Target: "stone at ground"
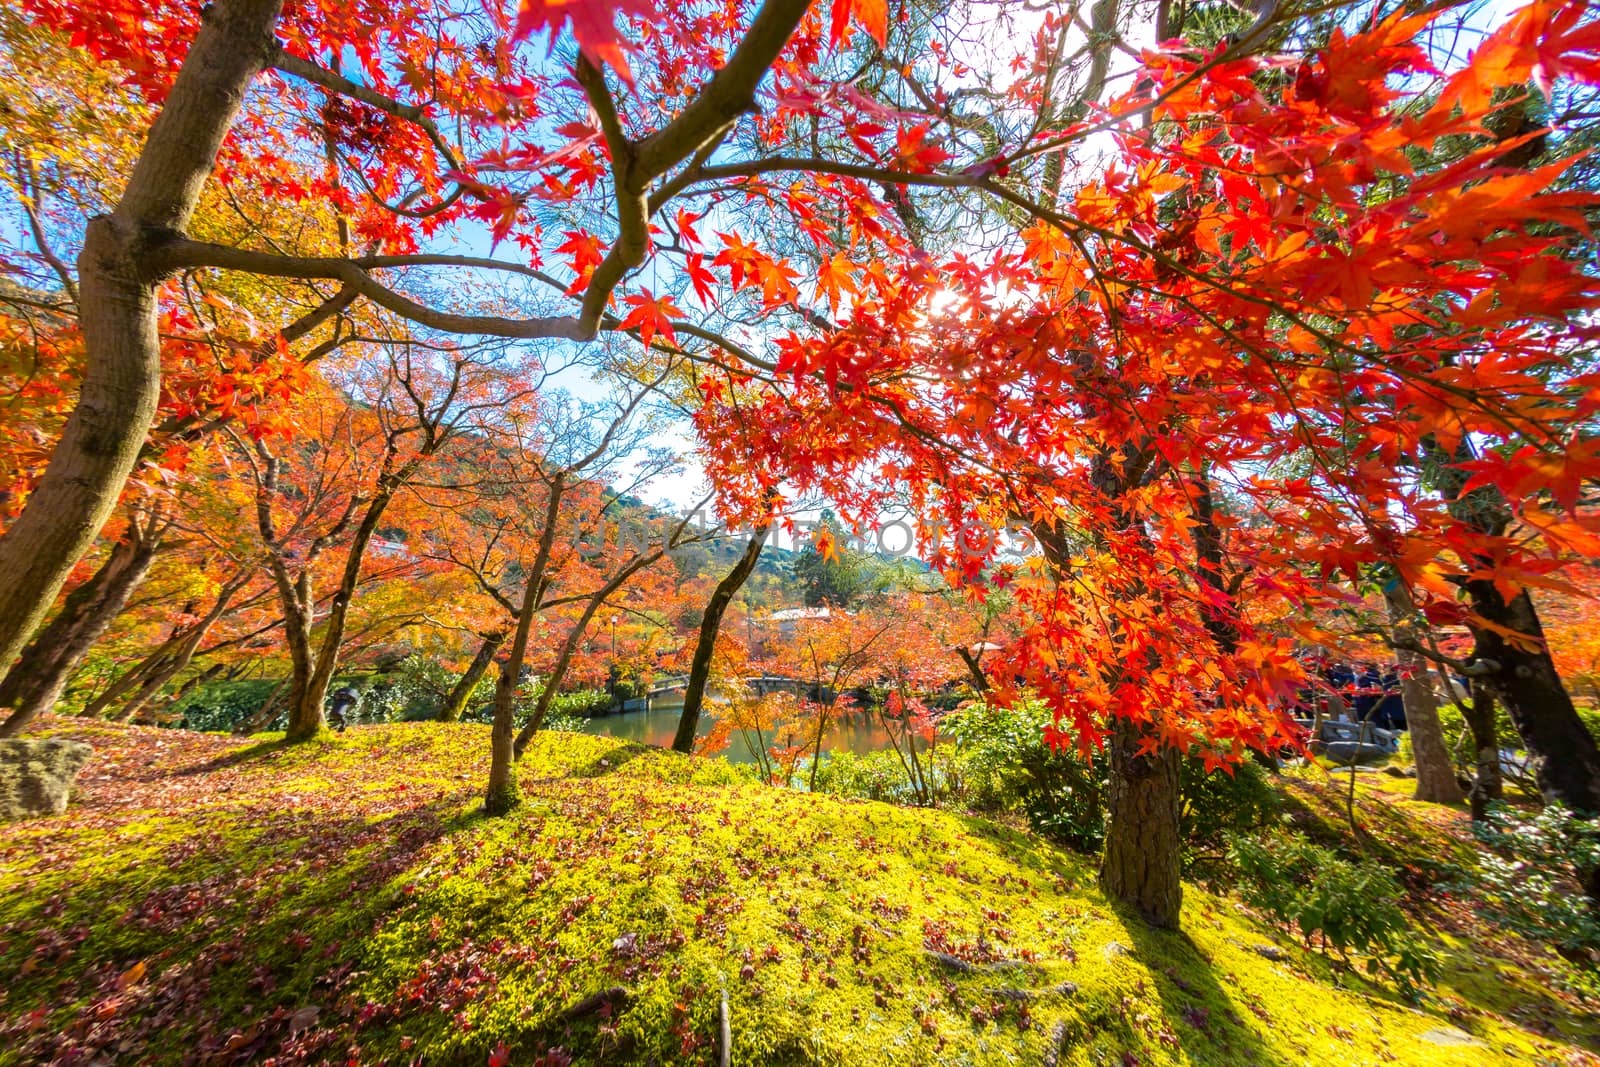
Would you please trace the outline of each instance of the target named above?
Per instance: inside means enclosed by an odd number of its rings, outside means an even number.
[[[65,740],[14,740],[0,740],[0,821],[63,814],[67,806],[69,790],[77,774],[94,752],[88,744]]]
[[[1379,744],[1344,740],[1327,742],[1324,751],[1328,758],[1336,763],[1348,765],[1353,762],[1363,763],[1385,759],[1392,753]]]
[[[1455,1027],[1444,1026],[1428,1030],[1421,1035],[1421,1040],[1437,1045],[1452,1047],[1488,1047],[1481,1041],[1469,1034]]]

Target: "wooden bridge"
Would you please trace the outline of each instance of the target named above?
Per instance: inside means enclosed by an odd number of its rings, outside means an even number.
[[[646,691],[645,696],[623,702],[620,707],[612,710],[627,712],[655,709],[657,699],[674,694],[681,694],[687,689],[688,675],[678,675],[655,680]],[[803,697],[814,694],[815,687],[810,681],[801,678],[777,675],[762,675],[744,678],[743,682],[760,696],[782,691],[790,692]]]

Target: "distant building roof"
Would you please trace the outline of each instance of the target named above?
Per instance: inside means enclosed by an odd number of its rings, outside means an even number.
[[[832,611],[825,606],[817,607],[804,607],[785,609],[774,612],[770,617],[772,621],[779,622],[795,621],[805,619],[826,619],[832,617]]]

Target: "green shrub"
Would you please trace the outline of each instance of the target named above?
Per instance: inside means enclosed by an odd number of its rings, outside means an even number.
[[[1245,901],[1286,927],[1296,929],[1309,948],[1315,938],[1347,960],[1352,951],[1366,956],[1369,975],[1388,977],[1407,998],[1418,999],[1422,987],[1436,979],[1439,963],[1431,951],[1409,932],[1410,920],[1400,906],[1403,890],[1386,868],[1372,861],[1351,862],[1299,835],[1260,838],[1234,834],[1228,836],[1229,858],[1242,876],[1240,887]]]
[[[610,696],[604,690],[579,690],[555,695],[547,712],[543,729],[577,731],[581,729],[583,720],[604,711],[611,703]],[[513,720],[519,728],[527,723],[535,709],[543,688],[524,683],[517,692],[513,707]],[[462,722],[492,723],[494,714],[494,681],[487,682],[488,692],[482,701],[470,702],[462,717]]]
[[[625,702],[630,700],[643,698],[647,696],[649,688],[647,681],[637,676],[623,676],[615,678],[610,684],[609,689],[611,698],[618,702]]]
[[[1104,840],[1103,794],[1105,775],[1104,756],[1096,752],[1087,762],[1076,753],[1052,749],[1044,740],[1044,728],[1050,721],[1049,712],[1036,702],[1024,701],[1008,708],[975,703],[945,716],[939,727],[958,747],[955,785],[959,800],[978,810],[1021,812],[1036,831],[1084,853],[1097,851]]]
[[[1226,850],[1228,836],[1253,832],[1275,822],[1281,809],[1280,795],[1273,787],[1266,771],[1254,761],[1207,771],[1203,759],[1189,758],[1183,761],[1181,772],[1182,803],[1181,826],[1184,839],[1186,866],[1205,856],[1219,854]]]
[[[904,767],[893,751],[882,751],[862,754],[842,751],[827,754],[817,771],[816,792],[840,796],[891,802],[906,803],[912,800],[910,787]]]
[[[559,693],[553,698],[549,715],[554,716],[558,715],[573,719],[589,718],[605,714],[613,703],[612,697],[605,690],[589,689],[570,692]]]
[[[1021,811],[1035,830],[1076,849],[1092,854],[1104,844],[1104,800],[1108,768],[1105,754],[1097,749],[1087,760],[1077,752],[1051,749],[1043,738],[1050,714],[1038,704],[1024,702],[1011,709],[973,705],[945,717],[940,727],[960,748],[955,765],[961,799],[980,810]],[[1261,768],[1253,762],[1207,772],[1202,759],[1189,758],[1182,762],[1182,820],[1186,865],[1223,848],[1225,834],[1245,832],[1269,824],[1278,812],[1278,797]]]
[[[972,689],[964,684],[947,691],[929,694],[923,697],[923,703],[929,708],[942,711],[952,711],[973,700],[976,695]]]
[[[553,707],[547,715],[543,726],[543,730],[578,733],[582,731],[585,719],[556,710]]]
[[[1504,805],[1491,805],[1485,822],[1472,827],[1482,846],[1477,871],[1446,888],[1471,893],[1486,917],[1523,936],[1549,945],[1564,962],[1564,983],[1575,992],[1600,997],[1600,914],[1577,882],[1576,872],[1600,868],[1600,819],[1582,819],[1560,804],[1552,804],[1527,817]]]
[[[1440,705],[1438,712],[1444,738],[1458,776],[1469,780],[1476,774],[1474,746],[1461,708],[1455,702]],[[1496,702],[1496,737],[1500,748],[1523,752],[1523,744],[1503,702]],[[1505,784],[1516,788],[1525,795],[1538,799],[1537,784],[1531,772],[1524,774],[1504,774]],[[1600,736],[1600,709],[1592,707],[1579,707],[1576,712],[1593,736]],[[1413,763],[1415,758],[1409,732],[1402,736],[1397,756],[1402,762]]]
[[[349,722],[364,722],[430,721],[437,719],[459,679],[458,673],[448,668],[432,657],[421,655],[412,655],[403,661],[396,672],[377,685],[365,691],[353,714],[346,714]],[[473,696],[480,699],[492,699],[493,680],[487,677],[475,688]]]
[[[232,731],[256,714],[280,684],[280,679],[262,679],[215,681],[199,686],[180,700],[173,708],[173,725],[183,729],[202,731]],[[270,723],[264,728],[273,728]]]
[[[372,685],[359,676],[339,676],[329,687],[329,707],[333,693],[349,684],[359,692],[358,703],[345,715],[348,725],[436,720],[460,675],[431,657],[415,655],[407,658],[395,673]],[[200,687],[177,704],[178,726],[197,730],[231,730],[254,715],[281,679],[221,682]],[[579,730],[583,719],[605,711],[612,699],[603,690],[582,690],[555,695],[544,726],[550,729]],[[465,722],[491,723],[496,675],[492,670],[476,686],[461,719]],[[518,727],[528,722],[541,690],[525,684],[517,694],[514,715]],[[282,714],[277,722],[263,728],[282,727]]]

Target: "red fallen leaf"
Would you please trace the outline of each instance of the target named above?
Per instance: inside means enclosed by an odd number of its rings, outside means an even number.
[[[499,1042],[488,1058],[488,1067],[507,1067],[510,1063],[510,1048],[503,1042]]]

